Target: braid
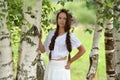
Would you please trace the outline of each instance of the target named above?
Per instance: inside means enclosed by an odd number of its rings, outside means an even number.
[[[55,40],[58,35],[59,28],[57,26],[57,28],[51,40],[51,42],[49,46],[50,52],[49,56],[49,60],[51,60],[51,51],[54,50]]]
[[[72,47],[70,39],[70,32],[68,30],[66,38],[66,46],[69,52],[68,59],[69,62],[71,58],[70,53],[72,49]]]
[[[71,27],[72,15],[68,12],[69,11],[65,9],[61,9],[59,13],[58,12],[56,20],[57,22],[57,28],[51,40],[51,42],[49,46],[50,53],[49,56],[49,60],[51,60],[51,51],[54,50],[55,41],[57,36],[58,36],[59,27],[58,22],[58,17],[61,12],[66,13],[67,18],[65,28],[64,29],[66,33],[67,31],[66,40],[66,45],[68,52],[69,50],[68,61],[70,61],[70,57],[71,59],[70,54],[70,53],[72,49],[70,48],[72,47],[70,39],[70,32],[69,32]]]

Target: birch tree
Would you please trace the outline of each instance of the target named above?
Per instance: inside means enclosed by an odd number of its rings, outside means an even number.
[[[114,46],[113,31],[112,33],[113,27],[113,16],[114,12],[113,14],[113,9],[114,3],[112,6],[108,5],[115,2],[113,1],[106,1],[105,10],[104,11],[105,15],[104,13],[105,17],[104,18],[105,26],[105,30],[104,34],[105,38],[105,50],[106,64],[106,70],[107,80],[115,80],[115,73],[116,75],[115,68],[115,56],[114,49],[115,51]]]
[[[6,22],[7,22],[6,18],[8,14],[7,11],[8,6],[7,5],[7,1],[5,0],[0,0],[0,80],[13,80],[13,66],[12,51],[10,37],[10,33],[7,28]]]
[[[107,80],[115,80],[115,64],[114,60],[115,62],[114,57],[114,47],[113,34],[111,31],[113,28],[113,19],[109,20],[106,20],[105,31],[105,49],[106,63],[106,70],[107,76]]]
[[[36,5],[35,8],[30,7],[26,5],[26,2],[24,2],[23,9],[24,18],[25,18],[23,22],[22,31],[20,46],[19,51],[19,52],[18,69],[16,70],[18,70],[16,79],[19,80],[43,80],[44,70],[43,59],[42,61],[41,52],[40,54],[38,46],[39,44],[39,35],[41,24],[40,26],[41,18],[41,14],[42,4],[42,0],[38,0],[33,2],[37,2],[36,3],[32,5]]]
[[[101,34],[102,32],[102,28],[101,24],[103,23],[103,19],[101,18],[103,14],[102,15],[103,7],[102,1],[103,0],[99,1],[100,0],[96,1],[97,5],[96,4],[97,8],[97,12],[96,16],[97,18],[95,27],[94,32],[94,34],[92,46],[90,56],[89,60],[90,58],[90,63],[89,70],[87,74],[87,80],[93,80],[95,77],[97,69],[98,64],[98,60],[99,54],[98,56],[100,41]]]
[[[114,51],[115,55],[115,69],[116,73],[115,80],[120,80],[120,15],[119,17],[120,13],[120,1],[118,1],[114,8],[114,12],[115,16],[114,21],[114,28],[113,33],[114,43],[115,53]]]
[[[115,80],[120,80],[120,29],[116,30],[115,28],[113,32],[114,42],[115,40],[114,44],[115,52],[114,51],[115,55],[115,69],[116,75],[115,76]]]

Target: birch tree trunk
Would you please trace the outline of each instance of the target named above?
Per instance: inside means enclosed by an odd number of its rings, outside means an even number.
[[[116,73],[115,80],[120,80],[120,32],[119,34],[120,30],[120,29],[118,30],[114,29],[113,35],[115,43],[114,46],[115,50],[114,54],[115,52],[115,71]]]
[[[114,13],[116,17],[115,16],[114,23],[115,23],[114,26],[115,27],[117,28],[114,28],[113,34],[114,42],[115,40],[114,44],[115,52],[114,51],[115,55],[115,69],[116,73],[115,80],[120,80],[120,1],[119,1],[114,8]]]
[[[41,24],[40,26],[41,19],[40,21],[41,17],[42,1],[43,0],[37,0],[36,5],[35,3],[36,7],[37,8],[35,8],[30,11],[27,10],[28,6],[24,4],[26,3],[24,2],[23,8],[23,12],[25,19],[23,23],[22,30],[21,42],[19,50],[19,55],[18,66],[18,70],[16,79],[19,80],[43,80],[44,70],[43,59],[42,61],[41,53],[39,51],[39,46],[38,48],[39,42],[39,35]],[[28,27],[30,24],[30,28]]]
[[[96,72],[98,64],[98,58],[99,54],[98,56],[100,42],[101,32],[102,34],[102,28],[100,24],[104,22],[101,22],[104,20],[101,19],[103,8],[102,9],[101,4],[97,4],[97,7],[98,13],[96,14],[97,18],[94,32],[93,42],[91,50],[90,56],[89,60],[90,58],[90,63],[89,70],[87,74],[87,80],[93,80],[95,77]]]
[[[114,46],[113,33],[112,31],[113,27],[113,18],[109,19],[105,19],[105,34],[104,32],[105,40],[105,49],[106,63],[106,71],[107,75],[106,73],[107,77],[107,80],[115,80],[115,62],[114,58],[115,60],[114,55]],[[109,12],[113,13],[112,10]]]
[[[7,1],[3,0],[0,0],[0,5],[2,5],[0,8],[0,14],[3,16],[0,16],[0,80],[13,80],[13,66],[12,51],[10,37],[10,33],[7,28],[6,22],[7,12],[6,13],[7,7]]]

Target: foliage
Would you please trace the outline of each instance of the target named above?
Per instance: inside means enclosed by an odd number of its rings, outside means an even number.
[[[8,17],[7,18],[8,22],[7,20],[8,29],[11,29],[11,27],[16,26],[21,27],[22,23],[23,18],[24,19],[22,11],[22,6],[23,2],[20,0],[8,0]]]
[[[55,7],[52,7],[50,1],[51,0],[43,0],[42,5],[42,18],[41,16],[42,20],[41,22],[42,28],[43,28],[45,32],[49,32],[51,29],[51,27],[49,27],[51,20],[50,22],[49,15],[50,13],[56,10]]]
[[[73,2],[73,0],[58,0],[57,4],[59,4],[63,6],[65,6],[65,3],[68,2]]]
[[[9,29],[11,33],[12,45],[13,46],[15,46],[19,43],[20,39],[21,30],[22,22],[24,18],[22,11],[22,7],[23,3],[22,0],[7,0],[8,4],[8,12],[7,21],[8,31]]]
[[[120,22],[119,19],[120,17],[117,17],[120,15],[120,13],[119,15],[120,9],[118,6],[120,5],[120,1],[118,1],[114,7],[114,11],[115,15],[114,13],[114,19],[113,24],[117,31],[118,29],[119,31],[120,26]]]
[[[119,0],[100,0],[102,1],[98,0],[86,0],[86,6],[89,8],[94,8],[96,11],[96,13],[99,13],[104,15],[100,17],[102,18],[100,19],[105,19],[103,20],[107,19],[110,20],[108,19],[114,18],[114,20],[119,20],[117,18],[119,17],[115,15],[117,14],[113,12],[115,7],[118,2],[119,4]],[[103,7],[103,11],[99,12],[95,6],[98,5],[101,7]],[[117,27],[118,29],[119,23],[116,21],[114,21],[114,27]],[[101,25],[102,27],[104,23],[105,22],[103,22],[99,24]]]
[[[6,1],[0,1],[0,9],[1,7],[0,14],[0,20],[1,24],[0,22],[0,28],[5,25],[2,23],[2,21],[5,17],[6,19],[6,14],[7,10]]]
[[[43,0],[42,3],[42,22],[41,23],[42,27],[46,33],[48,32],[52,29],[54,28],[51,26],[50,25],[51,19],[50,18],[50,14],[56,12],[56,7],[51,5],[50,0]],[[59,4],[63,6],[65,6],[65,3],[68,1],[69,2],[70,1],[74,1],[72,0],[66,0],[66,1],[64,0],[58,0],[57,4]],[[53,16],[52,15],[52,17],[53,17]]]
[[[73,18],[75,22],[74,24],[95,24],[96,17],[95,13],[93,9],[88,9],[86,6],[85,2],[84,1],[82,2],[66,2],[64,6],[59,5],[53,2],[52,4],[54,7],[57,6],[59,6],[55,8],[58,10],[62,8],[65,8],[69,10],[70,10],[70,12],[73,16]],[[50,17],[52,21],[53,24],[55,21],[55,17],[54,16],[55,14],[54,13],[50,15]]]
[[[20,37],[21,29],[18,27],[12,27],[10,31],[11,31],[11,35],[12,41],[13,46],[17,46],[18,45],[20,41]]]

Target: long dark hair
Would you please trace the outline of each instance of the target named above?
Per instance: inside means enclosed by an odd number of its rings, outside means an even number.
[[[69,50],[68,61],[70,61],[71,55],[70,57],[70,53],[72,49],[72,47],[70,39],[70,32],[71,26],[72,16],[69,12],[69,11],[65,9],[61,9],[58,13],[56,18],[57,24],[57,28],[51,40],[51,42],[49,46],[50,52],[49,56],[49,60],[51,60],[51,51],[54,50],[54,46],[56,38],[58,35],[59,28],[58,21],[58,17],[60,13],[65,13],[67,17],[65,26],[64,29],[66,33],[67,31],[66,41],[66,45],[68,52]]]

